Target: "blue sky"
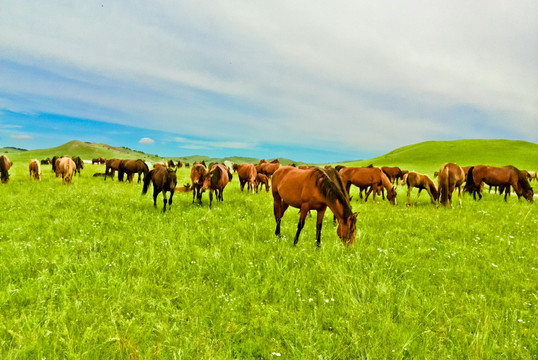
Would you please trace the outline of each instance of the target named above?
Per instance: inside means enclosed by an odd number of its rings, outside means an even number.
[[[229,0],[203,4],[197,1],[127,1],[45,2],[8,0],[1,2],[0,21],[0,145],[32,149],[56,146],[74,139],[123,146],[163,156],[204,155],[222,157],[237,155],[261,158],[285,157],[300,161],[319,163],[368,158],[420,141],[474,138],[505,138],[538,142],[538,8],[535,0],[474,2],[462,1],[334,1],[325,4],[308,1],[249,2]]]

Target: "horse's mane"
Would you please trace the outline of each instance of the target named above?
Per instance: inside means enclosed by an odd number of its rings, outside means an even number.
[[[339,174],[333,167],[323,170],[319,168],[313,168],[316,175],[318,179],[322,179],[325,181],[316,181],[317,186],[320,191],[332,202],[338,201],[342,204],[344,215],[344,219],[352,215],[352,210],[349,201],[349,197],[346,191],[341,178]]]
[[[520,170],[514,166],[510,165],[506,166],[506,167],[514,170],[518,177],[518,185],[525,191],[532,190],[532,187],[531,187],[527,177],[524,172]]]

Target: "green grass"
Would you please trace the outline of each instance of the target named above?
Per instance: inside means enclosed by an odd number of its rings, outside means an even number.
[[[172,359],[247,359],[251,358],[332,359],[535,359],[538,355],[538,243],[538,213],[535,205],[511,196],[506,203],[497,195],[487,193],[479,203],[466,196],[462,208],[435,208],[424,193],[411,207],[404,207],[405,191],[400,187],[397,207],[379,199],[373,204],[352,200],[353,211],[359,211],[357,243],[352,249],[341,245],[329,212],[324,219],[321,249],[315,247],[315,217],[308,219],[296,248],[292,246],[299,213],[290,207],[282,221],[282,238],[275,237],[271,194],[242,194],[236,177],[224,191],[224,202],[209,207],[206,193],[203,206],[192,205],[192,194],[175,194],[171,212],[161,213],[161,195],[154,210],[151,195],[141,196],[141,185],[92,178],[92,173],[105,171],[103,165],[88,165],[70,186],[63,186],[46,165],[42,182],[29,181],[26,163],[22,157],[14,166],[9,184],[0,186],[0,359],[70,358],[85,359]],[[179,185],[188,181],[188,169],[178,170]]]

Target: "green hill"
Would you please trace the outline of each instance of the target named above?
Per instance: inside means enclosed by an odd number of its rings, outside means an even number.
[[[394,150],[384,155],[368,160],[348,162],[342,165],[355,166],[366,166],[370,164],[377,166],[398,166],[403,169],[412,170],[427,173],[432,173],[438,170],[443,163],[452,162],[465,166],[482,164],[496,166],[513,165],[521,169],[538,171],[538,144],[524,141],[508,140],[482,140],[474,139],[472,140],[440,141],[429,141],[402,147]]]

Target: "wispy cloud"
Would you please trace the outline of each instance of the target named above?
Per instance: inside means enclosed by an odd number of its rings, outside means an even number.
[[[153,144],[156,142],[153,139],[146,137],[142,138],[137,142],[140,144]]]
[[[11,135],[10,138],[14,140],[25,141],[32,140],[33,138],[33,136],[24,134],[19,134],[21,135]]]

